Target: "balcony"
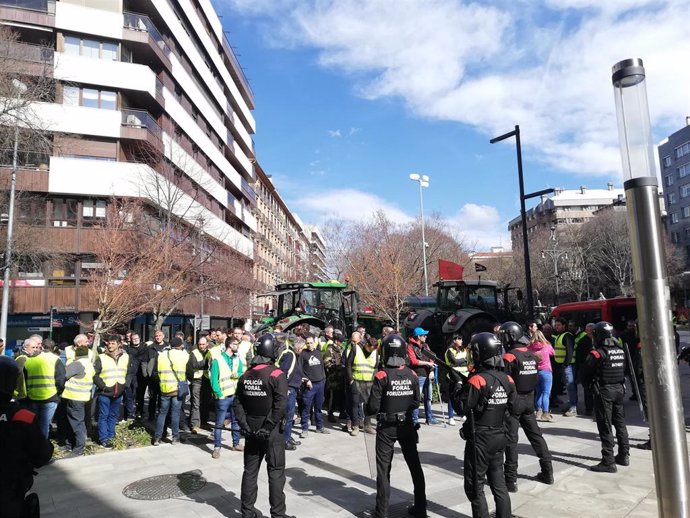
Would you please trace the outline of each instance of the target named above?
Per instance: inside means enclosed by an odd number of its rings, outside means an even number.
[[[172,52],[160,32],[148,16],[141,14],[130,12],[124,12],[123,35],[123,40],[129,42],[133,48],[150,58],[156,57],[159,60],[171,71],[171,65],[170,56]]]
[[[0,19],[7,21],[30,25],[34,25],[51,27],[55,27],[55,0],[0,0]]]
[[[241,178],[241,188],[242,192],[250,201],[253,206],[257,205],[256,204],[256,194],[254,190],[244,178]]]
[[[23,191],[48,192],[48,174],[50,157],[46,154],[19,150],[17,153],[17,189]],[[11,173],[13,161],[13,149],[0,148],[0,189],[9,189],[11,178]]]
[[[0,58],[13,62],[13,66],[20,73],[33,76],[38,76],[53,77],[54,49],[45,46],[33,44],[14,42],[4,42],[0,48]],[[2,17],[0,7],[0,18]]]
[[[145,151],[151,153],[154,157],[163,153],[164,148],[162,140],[162,130],[151,114],[144,110],[126,109],[121,110],[122,118],[121,138],[124,140],[134,141],[143,145]]]

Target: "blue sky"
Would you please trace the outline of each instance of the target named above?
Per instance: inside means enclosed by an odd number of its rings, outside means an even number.
[[[469,249],[485,250],[494,245],[510,246],[506,223],[520,212],[514,140],[491,146],[489,139],[521,125],[526,192],[533,192],[547,187],[604,188],[609,181],[621,186],[620,164],[610,72],[613,63],[629,57],[643,57],[647,70],[650,107],[657,142],[682,126],[690,113],[687,20],[690,1],[628,0],[520,0],[473,3],[452,0],[212,0],[255,92],[257,129],[255,140],[258,159],[289,205],[307,223],[319,223],[330,217],[362,220],[380,208],[402,224],[418,216],[418,186],[407,178],[411,171],[429,175],[432,183],[424,192],[425,212],[440,212]]]

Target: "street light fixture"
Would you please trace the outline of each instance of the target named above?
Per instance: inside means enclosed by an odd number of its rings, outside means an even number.
[[[19,124],[15,115],[14,128],[14,135],[13,158],[11,175],[9,205],[7,217],[7,225],[6,248],[4,259],[4,271],[2,297],[2,305],[0,311],[0,338],[5,340],[6,345],[8,343],[7,336],[7,330],[9,303],[9,290],[11,266],[15,198],[16,190],[16,180],[18,156]],[[27,90],[27,86],[17,79],[13,79],[12,83],[16,93],[16,100],[15,113],[19,108],[21,97]]]
[[[558,262],[561,257],[567,260],[568,258],[568,254],[566,250],[558,250],[558,242],[556,238],[556,226],[551,226],[551,239],[554,243],[552,249],[545,249],[541,251],[541,255],[542,259],[545,259],[547,255],[552,258],[554,265],[555,293],[554,306],[558,306],[559,294],[559,281]]]
[[[408,176],[411,180],[419,183],[420,217],[421,215],[422,245],[423,265],[424,279],[425,295],[429,296],[428,285],[428,276],[427,267],[426,250],[427,244],[425,238],[425,226],[423,204],[423,188],[429,187],[429,176],[413,173]]]
[[[621,152],[634,277],[642,361],[648,406],[658,511],[661,518],[690,518],[690,469],[688,463],[688,453],[671,315],[671,307],[658,197],[658,184],[654,162],[654,150],[646,89],[645,70],[641,59],[628,59],[613,65],[612,76]]]

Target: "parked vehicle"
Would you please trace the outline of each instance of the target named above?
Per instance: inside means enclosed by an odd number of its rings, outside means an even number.
[[[574,321],[581,329],[588,323],[596,323],[603,320],[611,323],[618,332],[624,332],[627,320],[637,320],[637,310],[635,298],[625,297],[604,299],[577,302],[561,304],[552,310],[551,315],[552,319],[562,317],[569,321]]]

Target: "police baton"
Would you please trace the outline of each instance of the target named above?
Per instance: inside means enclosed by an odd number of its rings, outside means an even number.
[[[630,377],[636,393],[639,407],[643,421],[647,423],[647,418],[642,400],[642,395],[639,388],[639,384],[637,382],[637,374],[634,367],[627,342],[621,340],[624,349],[630,372]]]

